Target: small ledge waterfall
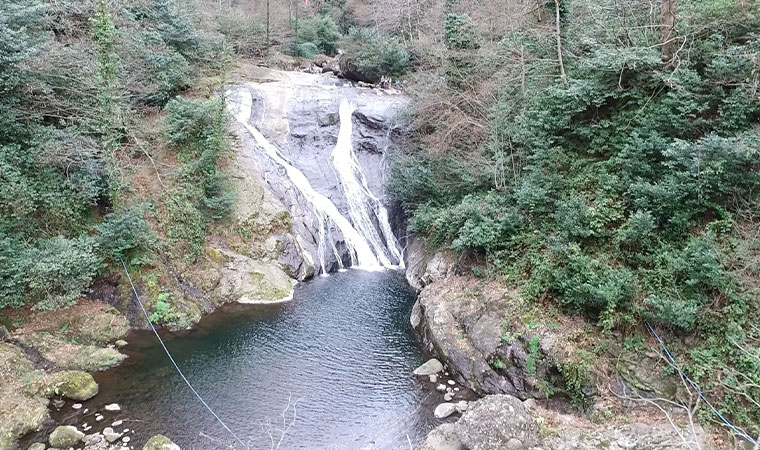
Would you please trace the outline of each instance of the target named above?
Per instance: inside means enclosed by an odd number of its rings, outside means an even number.
[[[371,271],[403,267],[403,257],[401,248],[391,229],[387,210],[370,189],[361,166],[357,161],[353,146],[353,114],[355,109],[345,97],[341,101],[339,111],[340,123],[337,142],[330,155],[331,165],[339,180],[339,184],[346,202],[347,210],[345,216],[330,198],[316,190],[305,174],[289,160],[280,149],[266,138],[262,132],[250,123],[253,112],[253,96],[248,88],[233,88],[226,92],[226,101],[228,110],[253,138],[256,145],[268,159],[285,171],[288,180],[300,195],[300,201],[307,203],[316,224],[310,232],[316,243],[316,255],[305,255],[307,259],[314,261],[324,274],[329,272],[328,259],[336,260],[340,269],[344,269],[343,258],[336,243],[343,243],[350,259],[350,267]]]

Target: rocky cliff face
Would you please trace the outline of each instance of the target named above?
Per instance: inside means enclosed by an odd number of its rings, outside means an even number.
[[[551,364],[545,364],[555,356],[554,337],[551,333],[509,337],[504,322],[516,299],[516,294],[497,282],[486,283],[474,277],[458,275],[454,257],[444,252],[426,253],[423,242],[413,237],[407,250],[408,265],[407,278],[412,286],[419,290],[419,296],[412,313],[411,324],[421,335],[425,344],[444,359],[457,375],[459,381],[480,394],[511,394],[522,398],[543,397],[542,383],[557,375],[551,372]]]
[[[241,97],[251,95],[251,117],[245,121],[256,129],[279,153],[283,160],[302,173],[315,192],[332,202],[343,216],[349,218],[353,206],[346,194],[345,183],[338,174],[331,154],[337,143],[340,127],[339,105],[346,99],[355,109],[351,117],[351,137],[355,158],[368,191],[386,207],[392,206],[385,193],[385,152],[392,143],[396,127],[392,118],[407,102],[402,96],[375,89],[360,88],[331,76],[257,68],[251,77],[260,81],[233,86],[228,93],[228,104],[235,106]],[[290,215],[291,234],[280,239],[284,254],[280,262],[297,278],[305,279],[321,271],[318,254],[325,257],[325,272],[352,265],[345,237],[339,227],[329,222],[325,225],[302,190],[294,180],[291,172],[261,149],[262,145],[245,127],[237,126],[241,150],[249,160],[254,172]],[[380,218],[375,218],[372,226],[381,229]],[[322,232],[329,236],[326,242],[320,242]]]

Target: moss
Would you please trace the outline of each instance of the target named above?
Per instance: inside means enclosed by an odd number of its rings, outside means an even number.
[[[37,382],[41,377],[42,373],[34,369],[33,364],[19,348],[9,344],[0,342],[0,394],[0,450],[7,450],[13,447],[16,439],[24,434],[37,429],[48,419],[47,399],[39,395],[35,395]]]
[[[93,397],[97,394],[99,389],[98,385],[90,374],[82,371],[64,371],[51,374],[46,379],[45,393],[47,396],[58,395],[68,398],[72,400],[81,401],[87,400]]]
[[[49,442],[52,447],[59,448],[68,448],[79,442],[85,435],[73,426],[58,426],[49,437]]]
[[[94,371],[112,367],[122,362],[127,357],[113,348],[105,348],[68,342],[58,336],[54,336],[46,332],[37,332],[29,335],[24,335],[19,338],[21,342],[34,348],[47,360],[61,368]]]
[[[180,448],[169,439],[165,436],[161,435],[157,435],[150,438],[147,443],[143,446],[142,450],[179,450]]]
[[[216,248],[212,247],[206,247],[205,252],[207,257],[216,264],[221,265],[226,264],[226,258],[220,250]]]

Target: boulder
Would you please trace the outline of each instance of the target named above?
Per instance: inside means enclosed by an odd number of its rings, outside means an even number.
[[[128,344],[128,342],[122,339],[121,339],[114,341],[114,345],[118,348],[122,348],[127,346]]]
[[[466,450],[459,437],[457,434],[455,424],[442,424],[431,431],[423,442],[418,445],[415,450]]]
[[[150,438],[147,442],[142,448],[142,450],[180,450],[180,447],[172,442],[171,440],[166,437],[162,435],[157,435]]]
[[[434,411],[434,416],[439,419],[442,419],[448,417],[457,412],[457,405],[452,403],[442,403],[437,406]]]
[[[413,371],[414,375],[421,376],[428,376],[439,373],[443,370],[443,365],[438,359],[432,358]]]
[[[97,395],[99,388],[93,377],[88,373],[81,371],[71,370],[69,371],[63,371],[54,373],[48,376],[46,382],[46,394],[51,395],[59,395],[75,401],[85,401]]]
[[[355,58],[347,54],[342,54],[338,64],[340,71],[340,76],[349,80],[358,82],[362,82],[370,84],[376,84],[380,82],[382,74],[374,71],[361,71],[356,63]]]
[[[68,448],[81,441],[85,434],[81,432],[74,426],[58,426],[49,437],[49,445],[55,448]]]
[[[30,445],[27,450],[45,450],[46,447],[45,444],[41,443],[35,443],[31,445]]]
[[[519,399],[509,395],[491,395],[469,404],[468,409],[457,424],[458,435],[466,447],[471,450],[495,450],[529,448],[535,446],[538,441],[538,428],[534,419],[529,413]]]

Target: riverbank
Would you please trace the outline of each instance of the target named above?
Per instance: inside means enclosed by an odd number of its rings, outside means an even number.
[[[29,434],[46,429],[21,448],[43,449],[48,447],[65,448],[78,444],[89,450],[99,450],[128,448],[128,444],[134,437],[115,403],[100,409],[91,409],[82,406],[98,396],[100,388],[89,372],[104,370],[118,365],[128,357],[121,351],[129,344],[124,340],[129,330],[126,317],[109,305],[89,300],[81,300],[75,305],[64,310],[38,312],[12,311],[3,320],[16,325],[6,332],[0,345],[0,374],[3,380],[0,393],[0,450],[18,448],[17,440]]]
[[[427,350],[437,354],[458,383],[478,393],[481,399],[471,403],[455,424],[445,424],[429,434],[417,450],[533,448],[555,449],[642,448],[684,449],[688,448],[745,449],[744,443],[729,436],[719,427],[702,428],[704,418],[698,415],[699,401],[672,373],[655,340],[630,341],[619,334],[605,335],[581,317],[571,317],[548,305],[526,303],[519,294],[498,281],[476,277],[459,265],[460,259],[444,251],[429,251],[419,239],[413,238],[407,250],[408,264],[407,279],[419,292],[410,321],[421,337]],[[455,416],[462,412],[454,409],[456,399],[448,401]]]

